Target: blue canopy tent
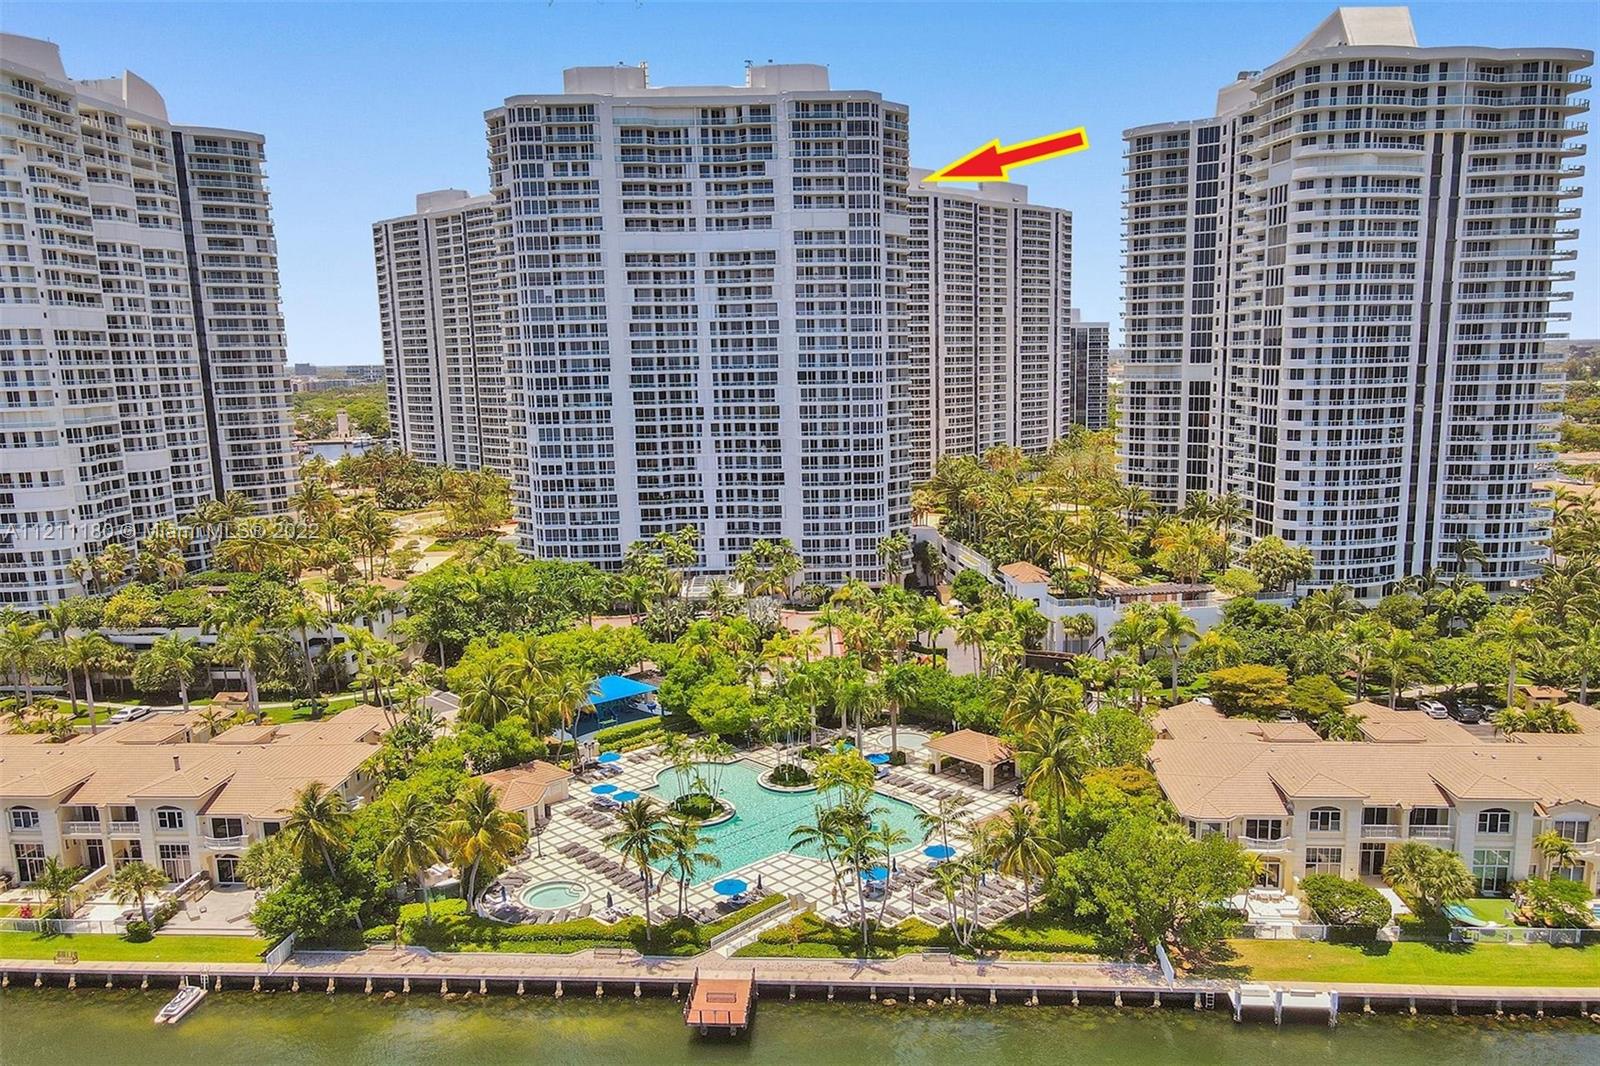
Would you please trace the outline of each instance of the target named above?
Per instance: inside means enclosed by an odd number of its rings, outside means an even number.
[[[660,716],[661,710],[654,698],[658,686],[620,675],[607,675],[597,679],[591,688],[589,696],[590,708],[578,717],[574,729],[577,739],[581,739],[604,728]],[[563,730],[561,734],[563,739],[574,739]]]

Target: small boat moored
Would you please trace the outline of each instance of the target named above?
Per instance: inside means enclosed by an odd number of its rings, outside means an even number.
[[[183,1019],[188,1013],[194,1009],[207,994],[207,990],[203,985],[190,985],[185,982],[179,989],[177,993],[154,1017],[154,1024],[175,1024]]]

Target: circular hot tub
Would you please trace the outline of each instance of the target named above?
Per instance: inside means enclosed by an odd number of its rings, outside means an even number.
[[[556,911],[574,906],[584,901],[589,895],[588,888],[576,882],[564,880],[542,882],[525,887],[519,895],[520,901],[523,905],[533,910]]]

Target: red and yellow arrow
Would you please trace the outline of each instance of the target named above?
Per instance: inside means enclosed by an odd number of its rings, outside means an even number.
[[[972,182],[1008,180],[1010,168],[1058,157],[1088,148],[1085,128],[1078,128],[1003,147],[997,139],[931,174],[923,180],[938,182]]]

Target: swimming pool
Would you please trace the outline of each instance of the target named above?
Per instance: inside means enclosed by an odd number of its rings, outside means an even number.
[[[558,910],[579,904],[588,896],[588,889],[573,881],[559,880],[540,883],[528,886],[520,894],[521,902],[528,907],[540,910]]]
[[[717,855],[722,864],[715,869],[701,871],[700,881],[713,880],[760,859],[790,850],[789,832],[798,826],[813,823],[821,798],[814,792],[794,794],[774,792],[761,787],[757,780],[764,767],[742,760],[721,766],[719,795],[733,804],[738,811],[729,821],[701,829],[705,849]],[[926,835],[916,822],[917,807],[900,800],[877,793],[874,806],[882,809],[873,816],[875,824],[885,823],[906,833],[908,839],[900,854],[920,848]],[[670,768],[659,773],[656,786],[646,792],[666,804],[682,794],[677,776]],[[808,845],[794,848],[795,853],[820,858],[820,851]],[[712,763],[696,763],[694,770],[709,779]],[[664,861],[657,866],[664,869],[668,864]]]

